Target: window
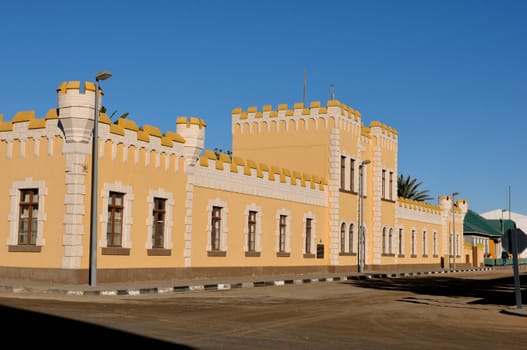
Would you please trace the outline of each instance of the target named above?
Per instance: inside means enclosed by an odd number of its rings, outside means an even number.
[[[22,189],[20,199],[19,219],[18,242],[19,245],[35,245],[36,243],[38,224],[37,226],[38,210],[38,202],[39,198],[37,189]]]
[[[389,254],[393,254],[393,247],[392,249],[393,243],[393,230],[391,227],[389,231],[388,242],[388,252]]]
[[[44,221],[46,217],[45,208],[45,199],[48,191],[44,181],[40,180],[34,180],[29,177],[21,181],[13,181],[9,190],[10,204],[5,209],[9,208],[9,211],[5,213],[8,223],[9,231],[7,242],[9,252],[40,252],[45,243],[44,237]],[[70,201],[64,201],[66,212],[72,208]],[[66,234],[67,235],[72,226],[65,222]]]
[[[132,187],[118,182],[114,183],[103,183],[100,228],[101,234],[97,245],[101,247],[101,254],[106,255],[130,255],[130,252],[132,244],[131,240],[132,214],[132,210],[134,198]],[[146,200],[148,209],[147,216],[147,225],[144,231],[147,249],[152,247],[154,243],[152,240],[153,234],[152,230],[153,226],[153,210],[154,208],[153,197],[165,197],[158,195],[149,196]],[[166,233],[166,226],[164,229],[164,245],[167,246]]]
[[[427,231],[425,231],[427,230],[423,231],[423,256],[427,256],[428,252],[427,247]]]
[[[108,247],[122,247],[122,238],[123,216],[123,204],[124,194],[116,192],[109,192],[108,212],[107,233],[107,241]]]
[[[411,233],[411,255],[414,256],[416,255],[416,248],[415,244],[416,234],[415,230],[412,230]]]
[[[398,250],[398,254],[400,255],[404,255],[403,246],[403,229],[401,228],[399,228],[398,239],[398,246],[399,246]]]
[[[433,255],[436,256],[438,255],[437,246],[437,232],[433,232]]]
[[[344,253],[346,248],[346,224],[344,223],[341,224],[340,241],[340,248],[341,253]]]
[[[395,174],[391,171],[390,170],[389,177],[389,199],[392,200],[393,200],[393,174]]]
[[[387,241],[386,228],[383,228],[382,235],[382,254],[386,254],[387,252]]]
[[[152,214],[147,218],[146,247],[148,256],[168,256],[172,255],[173,242],[172,241],[172,232],[174,224],[172,217],[174,210],[173,194],[162,189],[150,189],[146,200],[148,211]],[[129,227],[132,221],[127,219],[129,211],[128,207],[132,205],[128,201],[131,196],[129,192],[125,192],[125,198],[124,204],[125,208],[123,224],[123,246],[129,245],[126,240],[129,235]]]
[[[386,171],[384,168],[382,171],[382,187],[381,192],[382,190],[381,197],[382,198],[386,198]]]
[[[152,231],[152,240],[154,248],[164,248],[165,221],[166,203],[166,199],[158,198],[154,198],[153,218]]]
[[[355,180],[354,182],[355,174],[355,161],[354,159],[350,159],[350,191],[355,191]]]
[[[312,233],[312,219],[310,218],[306,218],[305,227],[305,253],[307,254],[311,254]]]
[[[286,222],[287,216],[285,215],[280,215],[279,222],[279,252],[284,253],[282,252],[286,252]]]
[[[220,248],[221,238],[220,240],[221,234],[221,212],[222,208],[220,207],[215,206],[212,208],[211,227],[211,250],[214,251],[218,251],[222,248]]]
[[[249,252],[255,252],[256,250],[256,216],[257,212],[255,211],[249,211],[248,219],[248,223],[247,250]]]
[[[354,225],[352,224],[350,224],[349,231],[349,252],[352,253],[354,252],[353,244],[354,242]]]
[[[345,187],[346,183],[345,177],[346,173],[346,168],[345,164],[346,162],[346,158],[345,156],[341,156],[341,163],[340,168],[341,166],[340,179],[341,183],[340,184],[340,188],[341,190],[345,190],[346,186]]]

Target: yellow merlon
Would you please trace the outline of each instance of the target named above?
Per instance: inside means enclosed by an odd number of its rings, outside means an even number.
[[[117,126],[118,124],[121,128],[134,131],[138,131],[139,129],[136,123],[132,120],[121,118],[120,117],[117,121]]]
[[[167,131],[166,133],[166,137],[170,139],[171,141],[181,143],[185,143],[186,141],[181,135],[176,132],[171,131]]]
[[[401,207],[426,212],[435,213],[439,213],[441,208],[438,206],[434,205],[424,202],[412,200],[405,198],[400,197],[398,198],[399,206]]]
[[[12,121],[14,123],[31,121],[32,120],[35,118],[35,111],[33,110],[28,110],[30,111],[25,111],[17,112],[14,117]]]
[[[204,120],[194,117],[190,117],[187,121],[187,117],[183,116],[177,117],[176,124],[186,124],[188,128],[189,127],[192,125],[198,125],[200,129],[201,128],[206,127],[206,124]]]
[[[46,127],[46,120],[44,119],[34,119],[29,122],[28,129],[42,129]]]
[[[50,108],[46,114],[45,118],[46,120],[51,119],[58,119],[58,110],[55,108]]]
[[[208,149],[207,148],[199,158],[199,165],[205,167],[210,167],[209,160],[215,160],[215,169],[222,171],[224,170],[224,163],[231,163],[230,172],[234,173],[238,173],[238,166],[242,166],[244,175],[252,176],[253,174],[252,169],[256,170],[256,178],[264,178],[264,173],[268,173],[268,181],[275,181],[275,175],[279,175],[281,183],[289,183],[292,185],[296,185],[299,180],[302,187],[307,187],[307,182],[310,182],[309,189],[317,189],[317,184],[319,190],[324,190],[328,183],[326,179],[297,171],[292,171],[275,166],[269,166],[264,163],[258,163],[252,160],[245,160],[239,157],[234,157],[231,159],[226,153],[220,153],[218,158],[216,152]]]
[[[161,133],[160,129],[154,126],[148,125],[144,125],[143,128],[143,130],[147,133],[152,136],[159,137],[159,138],[163,137],[162,133]]]
[[[259,118],[268,117],[273,118],[283,114],[279,114],[285,112],[285,116],[291,117],[299,113],[303,116],[315,115],[323,115],[328,113],[328,107],[335,107],[340,108],[340,115],[359,121],[361,117],[360,112],[344,104],[337,100],[329,100],[326,106],[322,107],[320,101],[314,101],[309,104],[309,109],[303,102],[295,103],[293,109],[288,109],[288,104],[279,104],[277,110],[272,110],[272,105],[264,105],[261,112],[256,106],[251,106],[245,111],[239,107],[232,109],[232,116],[237,116],[241,121],[250,118],[248,117]],[[388,131],[393,129],[386,127]]]
[[[110,133],[118,135],[123,136],[125,135],[124,130],[124,129],[115,124],[110,124]]]

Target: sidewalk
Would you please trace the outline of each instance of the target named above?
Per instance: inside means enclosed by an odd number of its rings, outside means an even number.
[[[354,272],[346,274],[314,274],[267,276],[250,276],[233,278],[181,280],[175,281],[135,281],[120,283],[100,283],[93,286],[81,284],[61,284],[32,281],[8,281],[4,280],[0,282],[0,292],[5,292],[18,294],[25,293],[50,294],[88,296],[133,296],[149,294],[175,293],[199,291],[225,290],[239,288],[250,288],[268,286],[277,286],[293,284],[300,284],[378,278],[392,278],[424,275],[447,274],[476,271],[489,271],[495,269],[492,267],[416,272],[371,272],[362,273]]]

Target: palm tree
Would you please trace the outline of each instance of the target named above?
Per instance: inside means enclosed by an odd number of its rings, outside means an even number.
[[[421,190],[420,187],[422,184],[422,182],[417,182],[417,178],[412,178],[409,176],[404,177],[402,173],[398,177],[397,186],[398,184],[398,197],[399,197],[422,202],[434,199],[428,195],[429,190]]]
[[[232,156],[232,151],[230,150],[224,150],[220,148],[216,148],[218,147],[214,148],[214,152],[216,156],[217,159],[219,159],[220,152],[221,153],[225,153],[230,156]]]

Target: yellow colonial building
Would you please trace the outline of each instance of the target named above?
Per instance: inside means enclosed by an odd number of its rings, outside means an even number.
[[[467,200],[457,200],[454,206],[450,196],[440,196],[436,205],[397,198],[397,178],[398,132],[375,120],[366,126],[359,112],[336,100],[304,104],[235,108],[232,112],[232,156],[204,149],[206,122],[196,117],[177,117],[174,130],[163,132],[154,125],[137,125],[133,120],[119,119],[114,122],[101,112],[98,127],[98,189],[91,191],[92,147],[96,85],[91,82],[68,81],[57,87],[57,105],[44,116],[36,116],[33,111],[18,112],[10,121],[0,116],[0,204],[0,240],[5,246],[0,251],[0,278],[27,279],[56,282],[87,283],[92,262],[89,252],[96,252],[97,279],[101,282],[137,280],[171,280],[208,277],[306,273],[341,273],[361,271],[434,270],[445,268],[454,251],[460,265],[466,264],[462,235],[463,219],[468,209]],[[96,194],[96,247],[90,247],[91,192]],[[364,228],[360,236],[361,221]]]

